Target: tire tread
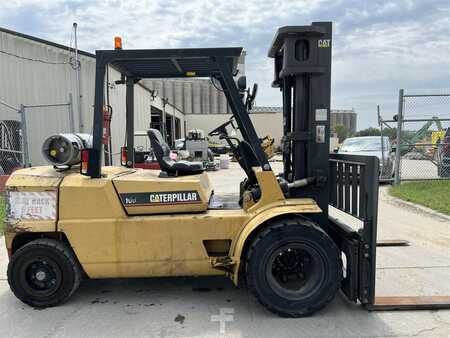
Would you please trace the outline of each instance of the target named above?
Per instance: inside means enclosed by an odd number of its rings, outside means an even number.
[[[248,268],[249,262],[254,251],[260,241],[271,233],[274,232],[280,231],[284,228],[290,226],[302,226],[319,232],[323,238],[326,238],[332,249],[340,252],[332,240],[328,240],[329,238],[325,231],[307,219],[300,217],[289,219],[283,219],[269,222],[267,226],[258,233],[249,247],[245,261],[247,287],[260,303],[270,311],[283,317],[300,317],[307,316],[318,311],[328,305],[334,298],[336,293],[341,288],[342,276],[342,272],[340,277],[333,285],[333,292],[329,292],[329,297],[322,303],[314,305],[300,311],[281,312],[276,308],[262,299],[253,283],[253,279]],[[343,265],[341,257],[339,255],[338,262],[340,271],[342,271],[342,265]]]
[[[47,238],[41,238],[32,241],[24,245],[17,250],[11,258],[8,266],[7,275],[9,284],[12,291],[19,299],[28,304],[35,307],[49,307],[61,304],[67,301],[74,293],[78,288],[81,282],[82,270],[80,265],[71,248],[67,246],[64,242],[58,240]],[[12,282],[13,278],[12,273],[12,267],[17,259],[19,259],[20,254],[31,248],[38,248],[42,249],[47,248],[51,248],[55,250],[65,258],[67,259],[73,270],[74,280],[71,290],[67,293],[62,295],[47,305],[42,305],[36,304],[32,301],[19,293]]]

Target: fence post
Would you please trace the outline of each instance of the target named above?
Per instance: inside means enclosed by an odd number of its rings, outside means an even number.
[[[381,122],[381,118],[380,107],[381,106],[377,105],[377,113],[378,121],[380,129],[381,145],[381,169],[380,178],[383,178],[383,176],[385,169],[385,151],[384,147],[383,130],[383,125]]]
[[[69,117],[69,124],[70,132],[73,133],[75,132],[75,127],[73,109],[73,100],[72,93],[69,93],[68,111]]]
[[[400,178],[401,154],[401,139],[403,120],[403,116],[404,94],[404,90],[400,88],[399,93],[398,111],[397,118],[397,127],[396,136],[397,140],[396,144],[395,163],[395,175],[394,184],[396,185],[400,184],[401,180]]]
[[[28,143],[27,132],[27,126],[25,109],[26,109],[24,105],[22,104],[21,103],[19,113],[21,116],[21,122],[22,142],[23,160],[23,164],[25,168],[30,166],[29,157]]]

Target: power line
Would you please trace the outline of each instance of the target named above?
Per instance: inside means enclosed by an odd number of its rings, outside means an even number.
[[[39,59],[37,59],[25,57],[8,52],[1,50],[0,49],[0,53],[2,53],[11,56],[21,59],[36,62],[40,62],[40,63],[56,65],[63,64],[71,64],[71,62],[70,61],[60,62],[55,62]]]

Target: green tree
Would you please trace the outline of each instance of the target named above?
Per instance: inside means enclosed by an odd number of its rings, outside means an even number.
[[[354,136],[358,137],[363,136],[380,136],[381,134],[380,129],[372,127],[369,127],[369,128],[358,131]]]
[[[334,132],[336,133],[339,140],[339,143],[342,143],[346,138],[350,136],[350,132],[349,131],[344,125],[338,124],[334,126]]]

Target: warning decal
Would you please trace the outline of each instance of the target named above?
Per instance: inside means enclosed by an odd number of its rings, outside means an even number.
[[[196,191],[174,191],[170,192],[153,192],[131,193],[124,193],[120,194],[121,200],[125,207],[141,206],[164,205],[192,204],[201,203],[201,199],[199,193]]]
[[[33,192],[8,191],[8,218],[13,219],[22,219],[45,220],[55,220],[56,218],[57,191]]]

